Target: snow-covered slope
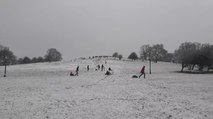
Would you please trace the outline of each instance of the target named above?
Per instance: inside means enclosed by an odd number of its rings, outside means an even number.
[[[146,65],[146,72],[148,72],[149,68],[148,62],[112,61],[114,60],[107,61],[105,68],[112,67],[114,74],[110,76],[104,76],[105,72],[95,71],[97,63],[97,61],[87,60],[82,61],[57,63],[44,63],[10,66],[8,68],[8,77],[4,78],[0,76],[0,119],[133,119],[137,118],[144,119],[213,119],[213,74],[186,74],[176,73],[180,68],[177,64],[165,63],[160,62],[156,64],[152,63],[152,74],[146,74],[146,79],[140,78],[131,78],[132,75],[138,75],[142,65]],[[78,64],[80,67],[79,76],[70,77],[69,72],[74,70]],[[86,71],[86,66],[90,64],[90,71]],[[0,72],[2,76],[3,71],[3,67],[1,67]]]

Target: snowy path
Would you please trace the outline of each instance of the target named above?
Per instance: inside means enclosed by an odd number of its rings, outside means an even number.
[[[139,62],[129,62],[109,61],[106,67],[111,67],[114,71],[114,75],[105,77],[104,72],[94,70],[93,62],[85,61],[80,63],[80,71],[78,77],[69,77],[68,75],[70,70],[74,70],[77,65],[76,63],[54,63],[12,66],[8,68],[8,78],[1,78],[0,87],[0,119],[133,119],[137,118],[144,119],[213,119],[213,78],[212,74],[195,74],[197,75],[175,73],[174,71],[179,70],[177,65],[174,64],[164,63],[153,64],[153,74],[151,75],[147,74],[147,78],[134,79],[130,77],[139,71],[142,65],[148,65],[147,63]],[[85,68],[87,64],[91,64],[91,71],[87,72]]]

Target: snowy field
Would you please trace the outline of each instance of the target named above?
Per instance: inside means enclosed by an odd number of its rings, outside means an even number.
[[[148,72],[148,62],[111,61],[107,61],[106,68],[111,67],[115,73],[110,76],[105,76],[103,71],[95,71],[95,66],[98,63],[91,60],[85,60],[83,61],[56,63],[43,63],[23,65],[8,66],[8,77],[4,78],[0,77],[0,119],[137,119],[135,118],[144,119],[213,119],[213,74],[194,74],[180,73],[174,72],[180,70],[180,66],[176,64],[166,63],[153,63],[152,72],[151,76],[147,73],[146,78],[131,78],[132,75],[136,74],[138,75],[142,65],[146,65],[146,72]],[[68,73],[72,70],[74,71],[78,64],[80,67],[79,76],[70,77]],[[2,76],[4,67],[0,67],[0,75]],[[87,73],[86,67],[89,64],[91,68]]]

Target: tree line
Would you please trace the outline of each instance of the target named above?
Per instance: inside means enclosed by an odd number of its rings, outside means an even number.
[[[149,60],[157,63],[158,61],[171,62],[180,63],[182,67],[181,66],[181,70],[182,72],[184,68],[188,68],[189,70],[193,70],[195,67],[202,71],[205,67],[208,70],[213,68],[213,45],[207,44],[203,44],[195,42],[187,42],[180,44],[180,45],[178,49],[176,49],[174,53],[170,53],[165,49],[163,44],[157,44],[151,45],[147,44],[140,47],[140,54],[138,57],[137,53],[133,52],[128,56],[128,59],[135,60],[140,59],[144,61]],[[4,65],[23,64],[33,63],[44,62],[48,62],[61,61],[62,59],[62,55],[57,49],[53,48],[48,49],[44,57],[40,56],[41,57],[33,57],[32,59],[26,56],[26,57],[21,58],[17,58],[11,50],[7,47],[0,45],[0,66]],[[111,56],[120,60],[124,57],[120,54],[116,52]]]
[[[184,42],[186,43],[182,43],[179,47],[179,49],[175,50],[174,57],[174,58],[177,62],[182,64],[182,66],[181,71],[182,73],[184,68],[188,68],[190,70],[194,70],[195,66],[199,67],[198,68],[198,70],[202,71],[204,67],[206,67],[208,71],[213,68],[213,45],[207,44],[196,43],[188,42]]]
[[[149,45],[150,44],[142,45],[140,48],[140,54],[138,57],[137,53],[133,52],[128,56],[128,59],[135,60],[140,59],[143,61],[149,60],[157,63],[158,61],[171,62],[176,63],[180,63],[182,67],[181,68],[181,72],[183,72],[184,68],[187,68],[189,70],[194,70],[195,67],[197,67],[197,69],[201,71],[206,67],[208,71],[213,68],[213,45],[207,44],[203,44],[195,42],[184,42],[186,43],[181,43],[178,49],[176,49],[174,53],[167,53],[169,52],[165,49],[163,44],[159,44]],[[113,57],[118,57],[117,53],[116,51],[113,55]]]
[[[61,61],[62,59],[62,55],[57,49],[53,48],[48,49],[45,55],[43,56],[45,57],[39,56],[41,57],[33,57],[32,59],[26,56],[22,58],[17,58],[11,50],[7,47],[0,45],[0,63],[1,67],[2,65],[6,65],[23,64],[35,63],[42,62],[48,62]]]
[[[142,45],[140,49],[140,54],[138,57],[137,53],[133,52],[128,56],[128,59],[134,60],[141,59],[142,61],[151,60],[157,63],[159,61],[164,61],[169,62],[167,61],[172,61],[173,55],[172,53],[168,53],[166,49],[165,51],[163,44],[156,44],[152,46],[148,44],[149,45]],[[121,59],[123,58],[123,56],[118,54],[116,51],[112,56],[116,58]]]

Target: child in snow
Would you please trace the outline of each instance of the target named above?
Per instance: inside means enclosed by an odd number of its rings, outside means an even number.
[[[140,74],[139,79],[143,74],[145,79],[145,66],[143,66],[140,72]]]
[[[108,71],[104,74],[107,75],[111,75],[113,74],[109,71]]]
[[[76,76],[78,76],[79,68],[79,66],[77,66],[76,71]]]
[[[105,69],[103,64],[102,63],[101,70],[102,71],[106,70]]]
[[[113,73],[112,69],[109,67],[109,68],[105,74],[106,75],[112,75]]]
[[[75,76],[71,70],[70,75],[71,76]]]
[[[100,65],[96,66],[98,67],[98,70],[100,70]]]
[[[89,71],[89,65],[87,65],[87,71]]]

